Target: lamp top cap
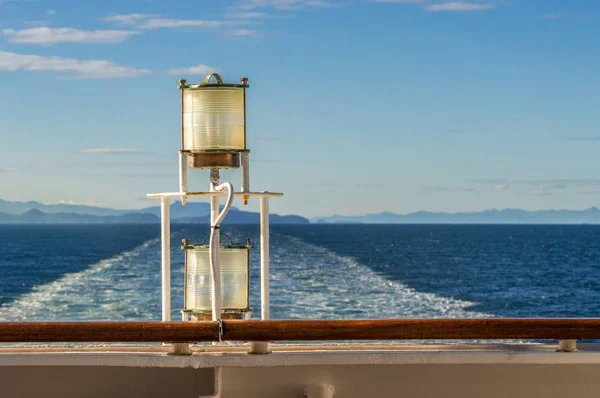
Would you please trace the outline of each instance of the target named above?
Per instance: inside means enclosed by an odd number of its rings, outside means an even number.
[[[184,79],[178,80],[178,89],[185,90],[198,90],[210,88],[249,88],[248,82],[248,78],[244,77],[240,78],[241,84],[224,83],[223,80],[219,74],[215,72],[206,75],[205,79],[202,83],[192,84],[185,84],[188,82]],[[214,84],[210,79],[214,78]]]

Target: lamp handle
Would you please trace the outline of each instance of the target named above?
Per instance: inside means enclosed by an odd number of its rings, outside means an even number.
[[[221,235],[223,235],[229,239],[231,245],[235,245],[234,244],[231,238],[226,234],[222,232],[221,231]],[[204,245],[206,240],[210,237],[210,234],[206,235],[200,244],[200,245]]]
[[[214,77],[217,82],[217,84],[223,84],[223,81],[221,77],[218,73],[214,72],[213,73],[207,74],[204,80],[203,84],[209,84],[211,78]]]

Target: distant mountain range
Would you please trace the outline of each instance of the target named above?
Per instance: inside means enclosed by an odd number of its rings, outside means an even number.
[[[124,223],[128,224],[151,223],[160,223],[160,206],[149,207],[137,210],[128,210],[66,204],[46,205],[36,201],[20,202],[8,202],[0,199],[0,224],[113,224]],[[210,205],[206,203],[188,203],[184,206],[177,202],[170,207],[171,222],[176,223],[208,223],[210,218]],[[232,207],[224,222],[228,224],[258,224],[260,218],[259,213],[242,211],[237,208]],[[308,224],[309,220],[300,216],[270,214],[270,222],[274,224]]]
[[[420,211],[406,214],[398,214],[386,212],[356,216],[346,216],[338,215],[314,218],[310,222],[317,223],[354,223],[377,224],[600,224],[600,209],[594,207],[584,210],[550,210],[530,211],[519,209],[488,210],[477,212],[465,212],[453,213]]]
[[[551,210],[529,211],[520,209],[486,210],[478,212],[464,212],[454,213],[421,211],[405,214],[386,212],[355,216],[347,216],[337,215],[314,218],[310,222],[315,223],[353,223],[376,224],[600,224],[600,209],[593,207],[585,210]],[[160,205],[134,210],[117,209],[69,204],[61,204],[47,205],[36,201],[20,202],[5,201],[0,199],[0,224],[64,224],[75,223],[79,224],[156,223],[160,222]],[[183,207],[178,201],[171,205],[171,222],[176,223],[209,223],[210,204],[201,202],[189,202]],[[259,213],[243,211],[233,206],[225,220],[226,224],[259,224]],[[270,214],[270,221],[274,224],[308,224],[309,220],[297,215],[284,215]]]

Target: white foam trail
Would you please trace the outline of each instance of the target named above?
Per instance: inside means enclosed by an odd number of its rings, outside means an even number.
[[[489,317],[492,315],[468,310],[475,303],[418,291],[399,282],[390,280],[348,257],[341,256],[326,248],[307,243],[298,238],[277,234],[278,246],[274,245],[271,256],[272,284],[272,313],[274,318],[367,319],[402,318],[454,318]]]
[[[490,315],[468,310],[474,303],[417,291],[399,282],[389,280],[351,258],[338,255],[326,248],[306,243],[300,239],[272,232],[271,259],[271,312],[274,319],[325,319],[424,318],[490,317]],[[0,321],[119,320],[159,320],[161,311],[160,240],[153,239],[131,250],[94,264],[82,271],[65,275],[53,282],[35,287],[31,291],[0,307]],[[172,244],[172,318],[178,320],[183,299],[183,256],[177,244]],[[260,310],[259,251],[257,246],[252,252],[251,279],[251,306]],[[246,235],[234,230],[234,241],[245,241]],[[254,320],[260,316],[258,311],[253,314]],[[178,239],[174,234],[173,243]]]
[[[14,301],[6,303],[0,307],[0,321],[67,320],[117,320],[134,318],[139,319],[152,318],[154,314],[151,306],[132,300],[135,296],[148,300],[148,296],[144,296],[144,289],[147,285],[149,276],[144,274],[144,270],[139,267],[140,257],[144,257],[146,266],[155,266],[160,274],[160,253],[153,253],[157,259],[152,265],[152,256],[147,255],[148,249],[154,248],[153,252],[157,251],[159,239],[152,239],[131,250],[98,262],[79,272],[66,274],[52,282],[34,287],[32,291],[16,298]]]

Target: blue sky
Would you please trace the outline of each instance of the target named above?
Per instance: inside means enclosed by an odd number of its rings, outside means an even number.
[[[530,209],[563,208],[580,209],[600,204],[600,45],[600,2],[576,0],[496,0],[474,1],[414,0],[328,0],[138,1],[0,0],[0,75],[1,95],[0,198],[7,200],[37,200],[49,203],[68,202],[126,208],[149,206],[145,193],[177,190],[177,152],[179,144],[179,93],[175,86],[178,78],[199,82],[207,71],[219,71],[228,82],[247,75],[251,86],[248,95],[248,128],[253,190],[283,191],[287,196],[272,202],[273,211],[311,216],[392,211],[458,211],[514,207]],[[207,172],[194,171],[189,178],[192,191],[207,187]],[[239,186],[238,173],[224,173],[224,177]]]

